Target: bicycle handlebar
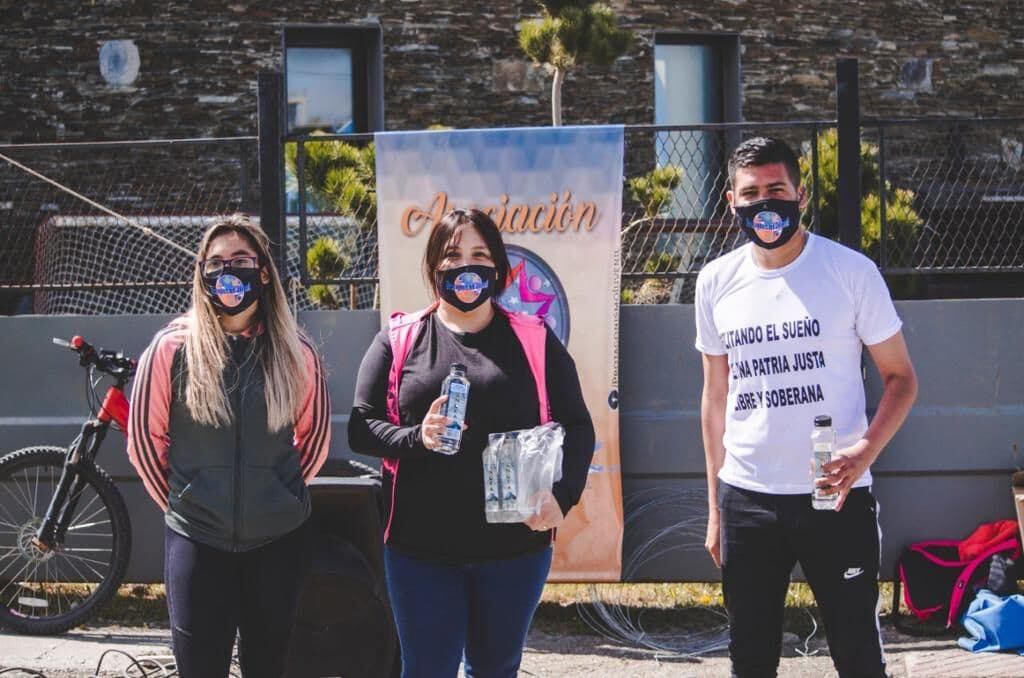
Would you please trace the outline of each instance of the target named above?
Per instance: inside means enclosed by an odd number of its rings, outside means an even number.
[[[79,364],[84,367],[93,366],[98,370],[117,379],[126,381],[133,376],[137,365],[136,360],[126,357],[122,352],[101,349],[97,350],[80,336],[76,335],[69,341],[54,337],[53,344],[70,349],[79,355]]]

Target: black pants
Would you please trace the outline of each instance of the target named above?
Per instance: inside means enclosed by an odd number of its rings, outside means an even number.
[[[854,488],[840,512],[814,510],[809,495],[773,495],[743,490],[721,482],[719,496],[722,529],[723,591],[730,624],[730,652],[734,676],[741,678],[775,677],[781,650],[784,604],[792,569],[799,562],[815,596],[823,621],[830,651],[836,669],[842,678],[873,678],[886,676],[877,617],[880,542],[876,501],[867,488]]]
[[[311,525],[309,521],[303,526],[267,545],[245,552],[233,553],[200,544],[167,528],[165,543],[165,580],[174,654],[181,678],[217,678],[228,676],[236,631],[240,637],[239,650],[242,673],[247,678],[280,678],[283,672],[299,594],[311,563],[312,551]]]

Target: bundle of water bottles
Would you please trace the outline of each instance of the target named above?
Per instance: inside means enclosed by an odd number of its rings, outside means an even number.
[[[483,454],[485,512],[487,523],[510,523],[523,522],[538,512],[544,495],[561,477],[564,431],[560,424],[550,423],[530,429],[490,434],[488,444]]]
[[[484,490],[486,521],[492,523],[508,523],[523,522],[539,512],[543,497],[561,477],[564,431],[562,425],[552,422],[535,428],[490,434],[488,445],[483,454]],[[450,455],[459,453],[462,436],[462,426],[465,420],[470,387],[466,365],[454,362],[443,384],[441,394],[448,398],[443,411],[449,422],[440,438],[439,453]]]

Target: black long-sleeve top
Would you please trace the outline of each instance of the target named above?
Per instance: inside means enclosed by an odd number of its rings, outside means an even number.
[[[399,390],[400,427],[389,423],[385,405],[392,354],[386,330],[378,334],[365,355],[359,371],[348,431],[350,447],[357,453],[401,459],[395,487],[388,545],[416,557],[441,562],[463,562],[513,557],[537,551],[551,543],[551,532],[536,532],[522,524],[487,524],[484,511],[482,456],[489,434],[533,427],[540,424],[538,392],[524,352],[504,313],[496,313],[493,321],[480,332],[460,334],[445,327],[434,313],[426,317],[403,366]],[[595,443],[593,425],[584,401],[573,359],[549,328],[546,340],[546,383],[552,420],[564,426],[562,478],[552,490],[564,514],[579,501],[584,489]],[[459,452],[450,456],[427,450],[421,442],[420,424],[437,396],[453,362],[466,365],[470,388],[464,434]]]

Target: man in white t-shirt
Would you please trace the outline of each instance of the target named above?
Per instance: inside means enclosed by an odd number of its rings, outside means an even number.
[[[706,548],[722,571],[723,590],[731,627],[730,653],[735,677],[775,676],[780,656],[784,602],[792,569],[799,561],[818,602],[835,668],[843,678],[886,676],[877,616],[880,545],[876,503],[870,492],[870,467],[905,419],[918,392],[916,378],[889,292],[876,266],[862,254],[809,232],[800,224],[800,212],[807,202],[795,153],[782,141],[760,137],[744,141],[730,157],[728,201],[749,243],[709,263],[698,276],[696,295],[697,349],[703,353],[704,383],[700,410],[708,476],[709,512]],[[837,455],[825,468],[826,478],[811,480],[811,432],[818,415],[829,415],[837,437]],[[870,425],[866,419],[861,357],[864,345],[881,375],[885,390]],[[815,483],[839,497],[835,510],[812,509],[811,490]]]

